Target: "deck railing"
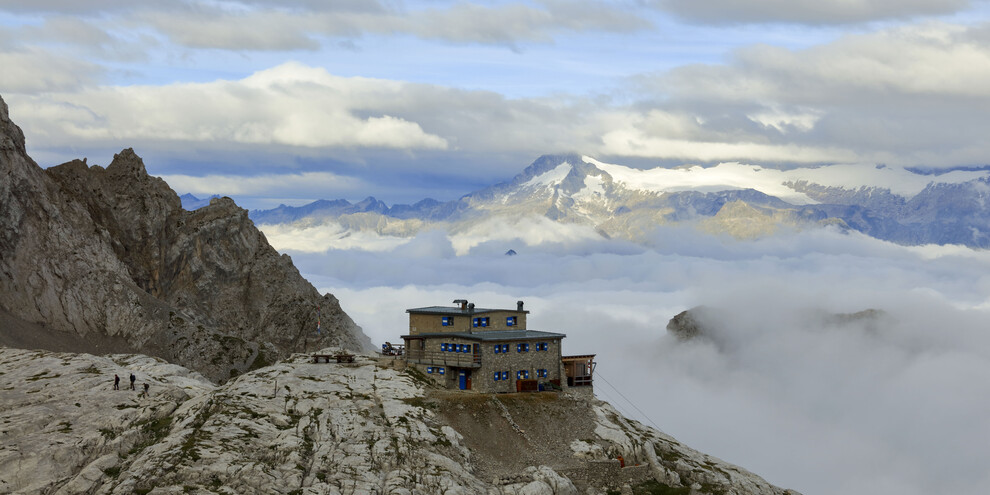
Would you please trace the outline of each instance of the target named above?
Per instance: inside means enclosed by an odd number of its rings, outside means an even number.
[[[466,353],[420,350],[406,350],[406,361],[413,363],[435,365],[470,368],[481,368],[481,353]]]

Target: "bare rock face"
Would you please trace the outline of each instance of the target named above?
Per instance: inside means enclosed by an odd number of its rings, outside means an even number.
[[[141,355],[98,356],[0,348],[0,390],[5,418],[0,425],[0,493],[327,493],[545,495],[628,492],[665,493],[799,495],[772,485],[753,473],[687,447],[668,435],[626,418],[608,404],[582,394],[552,393],[485,395],[434,389],[429,380],[415,372],[383,367],[369,356],[358,356],[353,364],[314,364],[308,355],[297,354],[277,364],[247,373],[218,386],[181,367]],[[127,376],[137,374],[137,390],[129,390]],[[113,390],[113,375],[122,377],[121,390]]]
[[[7,106],[0,98],[0,317],[18,324],[4,324],[0,345],[65,349],[63,342],[78,342],[83,352],[140,352],[178,363],[221,381],[294,353],[331,346],[354,350],[370,348],[370,341],[344,312],[331,294],[320,295],[298,272],[287,255],[279,255],[247,217],[247,213],[228,198],[214,199],[210,205],[192,212],[183,210],[178,197],[163,180],[148,175],[140,157],[126,148],[105,169],[76,160],[44,171],[26,154],[23,132],[9,119]],[[317,333],[317,308],[322,313],[322,331]]]

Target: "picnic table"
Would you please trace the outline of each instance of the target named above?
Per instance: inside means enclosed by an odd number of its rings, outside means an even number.
[[[322,361],[326,363],[330,363],[332,358],[338,363],[353,363],[356,355],[344,353],[338,353],[333,355],[329,354],[313,354],[313,362],[318,364]]]

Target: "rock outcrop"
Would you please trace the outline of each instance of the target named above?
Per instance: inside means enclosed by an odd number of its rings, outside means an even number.
[[[373,357],[359,356],[354,364],[313,364],[309,355],[299,354],[277,364],[243,374],[218,387],[193,371],[140,355],[98,356],[0,348],[0,390],[4,411],[0,434],[0,493],[353,493],[548,494],[602,493],[631,486],[670,490],[661,493],[758,494],[791,494],[738,467],[690,449],[669,436],[623,417],[607,403],[568,393],[511,394],[496,396],[432,389],[429,381],[412,371],[381,366]],[[135,392],[125,385],[131,372],[138,374]],[[112,390],[113,374],[122,377],[121,391]],[[143,383],[150,383],[149,394],[143,394]]]
[[[0,345],[106,352],[140,352],[178,363],[221,381],[294,353],[333,345],[353,350],[370,348],[370,341],[344,312],[331,294],[320,295],[298,272],[287,255],[279,255],[246,215],[230,198],[212,199],[209,205],[192,212],[183,210],[178,197],[163,180],[148,175],[142,160],[130,149],[122,150],[106,168],[76,160],[43,171],[26,153],[23,132],[9,118],[7,105],[0,98],[0,322],[4,322]],[[317,333],[317,309],[322,313],[322,330]]]

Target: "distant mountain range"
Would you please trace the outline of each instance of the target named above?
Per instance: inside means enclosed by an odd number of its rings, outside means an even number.
[[[979,248],[990,247],[990,171],[983,167],[934,172],[883,166],[870,167],[841,165],[780,170],[729,162],[712,167],[659,168],[644,170],[604,163],[583,155],[544,155],[508,182],[496,184],[445,203],[428,198],[411,205],[399,204],[390,207],[373,196],[355,204],[344,200],[320,200],[301,207],[280,206],[271,210],[253,210],[249,216],[274,239],[293,230],[318,228],[330,233],[327,247],[353,247],[354,239],[401,242],[424,229],[439,228],[449,232],[461,252],[486,241],[515,239],[530,244],[554,237],[604,237],[649,243],[658,226],[686,224],[712,234],[727,234],[740,239],[754,239],[785,230],[817,228],[828,226],[858,231],[876,238],[906,245],[956,244]]]

